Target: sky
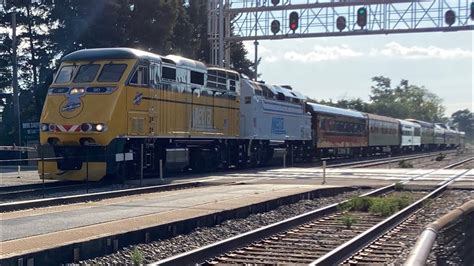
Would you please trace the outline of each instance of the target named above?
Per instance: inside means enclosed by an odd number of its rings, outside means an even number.
[[[263,58],[258,69],[262,80],[270,84],[289,84],[295,89],[310,97],[318,100],[362,98],[367,101],[369,97],[372,77],[381,75],[392,79],[392,87],[396,86],[403,79],[409,80],[409,84],[422,86],[439,96],[443,101],[447,116],[458,110],[467,108],[473,111],[473,96],[474,34],[471,30],[461,32],[417,33],[384,35],[340,37],[330,37],[260,41],[258,55]],[[254,47],[253,42],[245,42],[249,59],[254,60]]]

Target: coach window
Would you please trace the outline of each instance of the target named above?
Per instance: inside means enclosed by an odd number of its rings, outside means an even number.
[[[77,83],[92,82],[95,78],[99,69],[100,65],[96,64],[89,64],[85,65],[82,65],[79,69],[79,70],[74,79],[73,82]]]
[[[64,66],[62,67],[57,75],[55,82],[56,83],[65,83],[70,82],[75,70],[76,66],[72,65],[68,66]]]
[[[148,68],[144,66],[138,66],[133,75],[130,81],[131,86],[132,85],[143,86],[147,86],[148,84]]]
[[[102,69],[98,79],[99,82],[118,82],[121,78],[127,66],[126,64],[105,64]]]
[[[162,69],[162,78],[167,80],[176,81],[176,70],[175,68],[167,67],[163,66]]]
[[[193,84],[204,85],[204,73],[193,71],[191,71],[191,83]]]

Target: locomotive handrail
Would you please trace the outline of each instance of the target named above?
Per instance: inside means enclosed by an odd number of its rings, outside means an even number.
[[[13,145],[15,146],[0,146],[0,151],[19,151],[23,152],[28,151],[37,151],[37,149],[36,147],[22,146],[17,146]]]

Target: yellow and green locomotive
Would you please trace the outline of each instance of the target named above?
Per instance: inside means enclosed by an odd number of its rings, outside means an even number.
[[[107,175],[131,176],[140,171],[142,161],[146,171],[156,171],[160,160],[170,168],[188,165],[194,169],[218,167],[223,164],[238,165],[241,146],[239,142],[239,74],[234,71],[218,68],[207,68],[203,63],[177,56],[163,56],[128,48],[105,48],[76,51],[62,58],[61,64],[53,82],[49,89],[41,117],[40,156],[44,158],[52,158],[39,165],[39,171],[46,173],[45,178],[72,180],[98,180]]]

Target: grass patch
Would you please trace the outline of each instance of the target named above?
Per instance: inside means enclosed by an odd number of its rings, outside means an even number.
[[[442,153],[441,153],[434,159],[437,161],[441,161],[445,159],[446,157],[446,155]]]
[[[341,222],[345,225],[347,229],[351,229],[351,227],[355,222],[356,224],[357,220],[354,216],[349,213],[344,213],[344,214],[341,218]]]
[[[413,164],[411,164],[411,163],[404,160],[400,161],[398,165],[399,165],[400,168],[413,168]]]
[[[408,206],[414,199],[408,194],[404,193],[402,194],[394,195],[390,195],[386,197],[356,197],[352,198],[348,201],[343,203],[338,206],[339,210],[345,212],[352,211],[369,212],[375,215],[386,217],[391,215]]]
[[[400,191],[404,190],[404,185],[399,181],[395,183],[394,187],[395,191]]]
[[[144,258],[142,253],[136,246],[132,252],[131,256],[133,265],[138,266],[143,264]]]

